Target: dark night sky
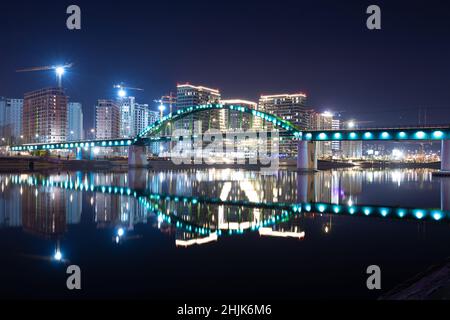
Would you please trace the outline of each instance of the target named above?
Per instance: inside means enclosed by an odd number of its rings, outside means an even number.
[[[136,94],[140,102],[150,103],[153,99],[175,89],[176,83],[185,82],[219,88],[225,98],[244,98],[256,100],[261,93],[306,92],[309,97],[309,104],[320,110],[342,111],[344,117],[375,121],[374,125],[410,124],[418,122],[419,108],[428,108],[428,123],[450,123],[450,4],[446,1],[317,1],[242,1],[229,0],[189,1],[98,1],[28,1],[17,0],[0,2],[0,96],[21,97],[24,92],[55,84],[53,72],[15,74],[15,68],[72,62],[76,65],[65,78],[65,86],[72,101],[81,101],[84,106],[85,117],[90,126],[96,99],[115,96],[111,85],[123,81],[130,85],[144,88],[145,92]],[[76,4],[82,8],[82,31],[70,31],[65,28],[66,6]],[[382,31],[370,31],[366,29],[366,7],[371,4],[379,4],[382,10]]]

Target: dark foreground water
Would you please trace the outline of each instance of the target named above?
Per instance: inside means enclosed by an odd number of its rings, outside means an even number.
[[[376,298],[420,272],[450,256],[450,234],[448,210],[450,182],[431,177],[433,172],[426,170],[361,171],[355,170],[321,172],[314,175],[299,175],[294,172],[282,171],[276,176],[263,176],[256,172],[212,169],[199,171],[134,171],[119,173],[64,172],[47,174],[0,174],[0,298],[64,298],[71,297],[185,299],[262,298],[270,299],[327,298]],[[74,292],[66,289],[66,267],[72,264],[80,266],[82,273],[82,290]],[[382,290],[374,292],[366,288],[366,267],[376,264],[382,268]]]

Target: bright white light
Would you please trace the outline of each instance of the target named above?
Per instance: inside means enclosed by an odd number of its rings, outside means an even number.
[[[333,117],[333,115],[330,111],[326,111],[322,113],[322,116],[325,117]]]
[[[61,77],[65,72],[65,71],[64,67],[57,67],[56,70],[57,75]]]
[[[117,232],[117,235],[120,237],[122,237],[124,234],[125,233],[123,228],[119,228]]]
[[[125,90],[124,89],[120,89],[118,92],[118,96],[121,98],[122,98],[126,97],[126,93],[127,94]]]
[[[349,121],[347,125],[349,129],[350,128],[351,129],[355,127],[355,122],[353,121]]]
[[[392,155],[394,159],[399,160],[403,159],[404,158],[404,154],[401,150],[395,149],[392,151]]]
[[[94,154],[97,154],[95,155],[99,154],[100,150],[100,148],[99,147],[95,147],[94,150]]]
[[[62,259],[62,254],[58,249],[55,253],[54,258],[56,261],[61,261]]]
[[[165,106],[161,104],[159,107],[159,109],[162,113],[165,109]]]

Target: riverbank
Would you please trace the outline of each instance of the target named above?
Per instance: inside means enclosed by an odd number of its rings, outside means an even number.
[[[52,158],[30,157],[4,157],[0,159],[0,172],[9,172],[13,171],[18,172],[27,172],[49,170],[90,170],[109,169],[114,165],[110,161],[106,160],[97,160],[93,161],[87,160],[64,159]]]
[[[83,160],[56,158],[27,157],[4,157],[0,159],[0,172],[27,172],[49,170],[103,170],[128,169],[127,159],[123,158],[94,160]],[[318,170],[327,170],[345,168],[387,169],[402,168],[419,168],[440,169],[440,162],[430,163],[410,163],[379,161],[358,161],[350,162],[338,161],[318,160]],[[201,164],[189,164],[175,165],[171,160],[154,159],[149,161],[148,168],[157,170],[180,169],[207,169],[211,168],[222,169],[235,169],[258,170],[270,167],[257,164],[218,164],[210,165],[205,163]],[[280,160],[278,165],[281,170],[296,170],[296,159],[290,160]]]

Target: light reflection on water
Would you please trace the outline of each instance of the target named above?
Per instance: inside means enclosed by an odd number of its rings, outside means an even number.
[[[431,170],[371,170],[367,171],[353,170],[336,170],[304,175],[288,171],[280,171],[277,176],[262,176],[256,172],[226,169],[199,170],[154,172],[145,170],[137,170],[120,173],[85,173],[79,172],[44,175],[39,174],[1,175],[0,224],[6,227],[22,227],[25,231],[44,236],[61,236],[66,230],[66,225],[80,223],[83,200],[87,200],[93,211],[93,222],[100,228],[116,228],[123,225],[128,230],[133,230],[135,224],[145,222],[159,213],[179,217],[186,223],[192,222],[201,227],[216,232],[225,229],[238,233],[243,230],[265,228],[264,222],[272,220],[278,211],[309,214],[345,213],[352,215],[358,212],[368,216],[375,210],[384,217],[394,210],[398,218],[407,215],[403,208],[416,208],[424,210],[410,209],[409,213],[419,219],[429,215],[431,219],[438,221],[445,218],[447,208],[443,207],[444,200],[439,198],[440,190],[446,188],[438,181],[433,181]],[[272,227],[274,232],[281,227],[288,235],[301,229],[295,222],[297,218],[283,219],[282,226]],[[174,228],[163,226],[168,233],[178,230],[180,222]],[[399,190],[407,190],[407,197],[402,197]],[[188,201],[177,197],[195,197]],[[390,193],[391,188],[396,188],[398,192]],[[170,198],[160,199],[161,194]],[[158,221],[158,228],[165,221]],[[182,237],[193,237],[184,233]],[[195,199],[203,199],[201,204]],[[395,208],[387,209],[382,206]]]
[[[317,236],[317,227],[322,236],[348,237],[356,242],[365,240],[353,234],[358,231],[350,229],[354,222],[365,225],[368,232],[372,232],[370,220],[379,228],[376,220],[392,221],[392,228],[396,230],[411,223],[432,228],[434,236],[448,234],[435,226],[448,225],[450,180],[433,178],[432,171],[423,169],[413,170],[336,170],[307,175],[281,170],[277,176],[262,176],[256,172],[237,170],[210,170],[167,171],[159,172],[140,170],[113,173],[91,172],[78,172],[43,174],[0,174],[0,235],[9,230],[22,230],[24,234],[47,241],[47,249],[26,248],[22,250],[44,259],[68,263],[72,257],[68,250],[82,240],[85,231],[94,227],[98,234],[108,233],[107,245],[114,247],[129,243],[133,246],[146,239],[141,226],[147,226],[165,236],[177,249],[199,247],[203,248],[218,241],[227,242],[228,238],[246,239],[242,235],[257,235],[260,239],[293,241],[299,246],[305,246],[310,237],[320,248],[320,242]],[[14,240],[20,239],[16,233]]]

